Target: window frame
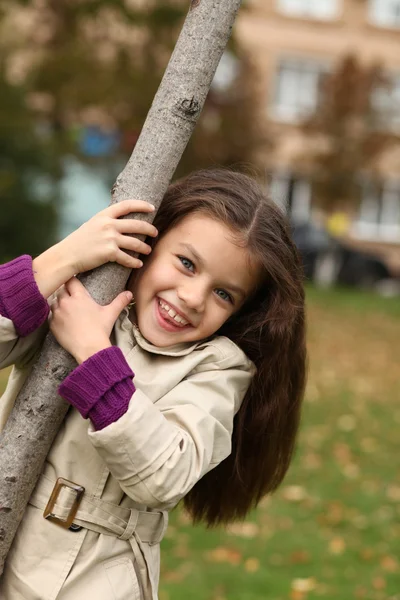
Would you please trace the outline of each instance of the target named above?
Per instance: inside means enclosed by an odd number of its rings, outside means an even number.
[[[325,2],[329,2],[333,5],[331,10],[324,14],[316,10],[316,7],[321,5],[322,0],[276,0],[276,8],[279,13],[292,17],[304,19],[308,19],[326,22],[334,21],[338,19],[342,13],[343,8],[342,6],[343,0],[324,0]],[[296,1],[304,4],[304,6],[297,9],[295,5]],[[289,6],[292,1],[293,6]]]
[[[375,185],[368,181],[365,181],[362,186],[362,196],[358,215],[353,224],[353,233],[359,239],[374,241],[395,242],[400,242],[400,179],[394,178],[388,178],[379,185]]]
[[[300,224],[310,222],[312,215],[312,182],[307,178],[296,174],[288,170],[274,170],[269,176],[269,192],[272,199],[286,214],[293,224]]]
[[[369,20],[373,25],[377,27],[397,30],[400,29],[400,0],[369,0],[368,5],[368,16]],[[397,4],[398,14],[396,20],[393,20],[389,13],[389,7],[390,3]],[[383,9],[383,2],[387,3]]]
[[[271,118],[276,121],[291,123],[297,123],[313,115],[313,114],[318,107],[318,103],[320,99],[319,94],[322,82],[321,78],[331,72],[331,60],[322,61],[321,59],[308,56],[304,57],[298,56],[282,56],[278,58],[276,65],[272,89],[272,97],[270,101],[270,108],[269,113]],[[285,66],[288,71],[292,65],[292,71],[295,72],[298,66],[298,77],[307,76],[307,69],[312,73],[313,68],[316,75],[316,85],[314,85],[315,98],[306,106],[307,102],[302,106],[300,101],[295,104],[288,102],[282,103],[282,72],[284,72]],[[305,98],[304,85],[295,84],[291,83],[293,88]]]
[[[389,129],[396,132],[400,132],[400,71],[394,71],[390,72],[386,72],[385,76],[389,82],[389,86],[392,85],[391,89],[386,89],[383,87],[378,87],[373,91],[371,100],[373,108],[376,111],[380,128],[387,130]]]

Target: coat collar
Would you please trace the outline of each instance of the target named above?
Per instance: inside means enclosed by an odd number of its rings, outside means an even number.
[[[115,331],[116,338],[118,345],[124,346],[128,343],[132,347],[136,344],[148,352],[155,354],[169,356],[183,356],[189,354],[204,341],[181,343],[161,348],[154,345],[144,338],[137,326],[130,321],[128,308],[124,308],[116,322]]]

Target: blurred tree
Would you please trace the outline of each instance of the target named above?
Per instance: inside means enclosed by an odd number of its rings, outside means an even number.
[[[9,72],[11,76],[17,69],[18,57],[24,56],[25,66],[24,80],[29,91],[30,108],[51,123],[60,153],[81,153],[81,159],[98,162],[100,158],[95,152],[103,153],[103,158],[117,155],[117,147],[124,154],[130,154],[137,139],[179,32],[180,26],[189,6],[189,0],[154,0],[150,2],[138,0],[7,0],[9,22],[21,26],[22,35],[11,39],[9,45]],[[213,88],[198,126],[180,167],[179,173],[215,163],[223,165],[253,160],[255,146],[266,141],[260,130],[253,92],[254,67],[232,40],[230,50],[237,63],[235,81],[221,89]]]
[[[22,89],[8,84],[4,76],[4,70],[0,63],[0,97],[1,101],[0,122],[0,197],[1,201],[0,220],[0,262],[4,262],[24,253],[28,253],[34,256],[46,249],[54,240],[57,221],[56,207],[54,202],[57,177],[59,173],[56,160],[48,145],[39,136],[33,120],[25,108]]]
[[[246,170],[251,166],[251,170],[260,174],[265,173],[265,165],[259,162],[259,149],[263,149],[263,156],[274,147],[274,140],[266,126],[263,114],[263,97],[257,88],[258,83],[257,70],[249,55],[236,45],[234,41],[227,56],[233,65],[231,76],[219,82],[218,71],[215,83],[211,89],[201,117],[179,167],[177,175],[184,174],[195,168],[203,168],[211,165],[228,166]]]
[[[389,89],[389,83],[385,78],[379,65],[363,66],[356,57],[349,55],[343,59],[334,72],[323,79],[319,105],[316,111],[302,126],[303,131],[308,136],[312,136],[317,142],[311,155],[304,158],[311,166],[311,175],[318,205],[328,210],[357,205],[360,195],[360,184],[364,175],[368,174],[368,179],[373,179],[376,160],[382,152],[395,142],[395,136],[384,126],[376,102],[376,93]]]

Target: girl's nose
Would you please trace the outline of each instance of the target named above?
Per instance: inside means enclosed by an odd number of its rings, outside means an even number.
[[[189,308],[198,312],[202,312],[204,309],[206,297],[206,289],[204,285],[200,285],[189,280],[185,286],[181,286],[178,291],[177,294],[180,300]]]

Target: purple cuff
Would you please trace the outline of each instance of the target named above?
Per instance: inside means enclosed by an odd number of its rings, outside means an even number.
[[[84,418],[90,418],[97,431],[116,421],[127,411],[131,397],[136,390],[132,380],[134,373],[130,368],[120,348],[113,346],[100,351],[85,361],[70,373],[59,387],[57,392],[61,396],[78,410]]]
[[[40,292],[36,282],[34,278],[32,266],[32,259],[28,254],[17,258],[12,261],[0,266],[0,314],[12,321],[18,335],[24,337],[36,330],[46,319],[49,313],[49,307],[47,302]]]

